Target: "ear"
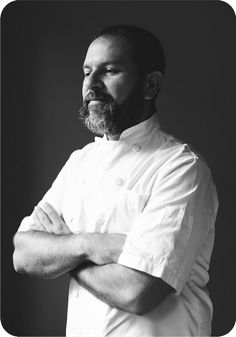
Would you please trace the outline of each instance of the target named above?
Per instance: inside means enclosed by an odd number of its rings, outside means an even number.
[[[149,100],[151,100],[158,92],[162,84],[163,80],[164,77],[162,73],[158,71],[154,71],[154,72],[147,74],[145,79],[144,86],[144,99]]]

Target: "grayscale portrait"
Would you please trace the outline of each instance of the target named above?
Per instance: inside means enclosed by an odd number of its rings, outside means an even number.
[[[218,1],[15,1],[4,8],[2,15],[2,187],[2,324],[9,333],[20,336],[142,337],[151,336],[217,336],[227,334],[235,323],[233,299],[233,267],[234,228],[233,201],[235,105],[233,101],[233,85],[235,81],[235,14],[228,4]]]

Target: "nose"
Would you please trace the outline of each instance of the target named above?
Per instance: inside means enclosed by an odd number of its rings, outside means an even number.
[[[86,77],[84,81],[84,85],[86,89],[87,90],[94,89],[99,88],[97,89],[102,89],[104,87],[104,83],[102,82],[101,78],[98,73],[94,72],[91,72],[88,77]]]

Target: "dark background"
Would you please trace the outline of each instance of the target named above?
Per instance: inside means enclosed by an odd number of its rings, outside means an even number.
[[[162,41],[166,54],[167,64],[165,84],[157,103],[162,127],[179,138],[194,145],[205,157],[211,169],[219,193],[220,205],[216,227],[216,240],[211,263],[209,289],[214,305],[213,336],[224,335],[232,329],[235,319],[235,277],[233,271],[235,267],[235,202],[233,180],[235,173],[235,103],[233,99],[233,86],[235,82],[235,16],[231,7],[225,3],[213,1],[131,1],[111,2],[49,1],[20,1],[9,4],[3,11],[1,20],[2,30],[2,270],[1,276],[2,288],[1,298],[2,302],[1,320],[4,327],[11,334],[28,336],[63,335],[66,321],[68,277],[51,280],[39,280],[15,273],[12,264],[12,238],[24,216],[30,213],[46,191],[72,151],[93,140],[93,136],[81,126],[77,114],[81,102],[82,64],[90,38],[106,25],[124,23],[140,25],[154,32]]]

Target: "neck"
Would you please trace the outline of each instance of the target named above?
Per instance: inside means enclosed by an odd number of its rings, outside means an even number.
[[[120,134],[112,135],[106,134],[108,135],[106,135],[108,140],[112,140],[115,141],[119,140],[120,136]]]

